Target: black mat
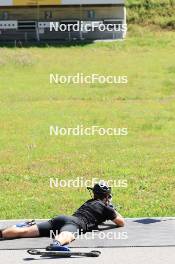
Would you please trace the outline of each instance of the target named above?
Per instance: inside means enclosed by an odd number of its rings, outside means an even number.
[[[126,247],[152,247],[175,246],[175,216],[170,218],[140,218],[134,219],[134,218],[126,220],[126,226],[122,228],[115,228],[111,221],[99,227],[100,230],[93,233],[87,233],[85,238],[84,234],[71,244],[71,248],[97,248]],[[50,243],[50,239],[46,238],[31,238],[29,239],[20,239],[16,240],[0,241],[0,250],[16,249],[39,248],[44,248]],[[18,222],[19,221],[0,221],[0,229]]]

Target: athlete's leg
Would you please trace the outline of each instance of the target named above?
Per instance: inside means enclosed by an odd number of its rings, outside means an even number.
[[[39,237],[39,231],[37,225],[35,225],[28,227],[24,227],[20,228],[15,226],[11,227],[8,228],[2,231],[2,237],[5,239],[9,239],[22,238],[26,238]]]
[[[75,236],[74,233],[67,231],[62,231],[60,234],[55,236],[55,240],[59,242],[60,244],[61,245],[65,245],[70,243],[75,240]]]
[[[55,235],[55,232],[53,237],[53,243],[51,243],[46,249],[46,250],[65,251],[70,251],[70,249],[66,246],[74,240],[76,239],[76,235],[78,231],[79,233],[79,227],[77,223],[75,221],[74,217],[70,216],[65,216],[64,215],[53,218],[51,221],[54,232],[56,231],[57,231]]]

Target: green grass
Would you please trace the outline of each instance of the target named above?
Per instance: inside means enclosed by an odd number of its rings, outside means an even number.
[[[175,1],[173,0],[126,0],[125,3],[128,4],[132,5],[135,4],[135,5],[138,4],[136,5],[141,4],[153,5],[155,4],[159,5],[160,4],[171,4],[169,5],[175,4]]]
[[[119,204],[121,213],[126,217],[147,216],[166,216],[174,214],[175,143],[174,139],[175,127],[175,52],[175,36],[173,32],[151,32],[145,28],[135,27],[130,29],[130,34],[124,42],[90,44],[85,46],[33,48],[0,48],[0,173],[1,177],[0,186],[0,204],[1,218],[36,218],[51,217],[61,213],[70,214],[89,196],[84,188],[74,189],[50,189],[49,184],[49,178],[70,179],[80,177],[90,179],[94,177],[106,179],[128,180],[128,188],[117,188],[113,189],[114,197],[114,203]],[[115,75],[128,75],[129,83],[125,85],[50,85],[48,80],[50,72],[66,74],[74,74],[81,71],[85,74],[96,73]],[[59,125],[65,127],[76,127],[79,123],[85,126],[98,125],[104,127],[128,127],[129,133],[127,137],[84,137],[49,137],[49,125]]]
[[[175,28],[175,0],[137,0],[128,0],[127,2],[126,0],[127,14],[127,23],[130,24],[144,25],[145,26],[152,25],[165,29],[169,29],[174,30]]]

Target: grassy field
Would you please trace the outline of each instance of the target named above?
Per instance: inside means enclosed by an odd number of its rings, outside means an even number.
[[[62,213],[72,213],[89,195],[84,188],[65,188],[53,189],[49,187],[49,177],[63,179],[73,179],[77,177],[128,180],[128,188],[117,188],[113,189],[114,197],[114,202],[120,206],[120,211],[125,217],[148,216],[163,216],[174,215],[175,143],[174,139],[175,131],[175,36],[173,32],[163,31],[151,32],[147,29],[135,27],[130,30],[130,34],[125,42],[101,43],[91,44],[82,46],[34,48],[0,48],[0,177],[0,203],[1,219],[14,218],[39,218],[50,217]],[[49,85],[49,76],[50,72],[71,75],[81,72],[85,74],[94,73],[117,75],[127,75],[129,81],[127,85]],[[71,136],[59,137],[49,137],[49,125],[58,125],[64,127],[74,127],[81,124],[85,126],[98,125],[104,127],[127,127],[129,132],[128,136],[122,137],[105,136],[79,137]]]
[[[144,25],[145,26],[152,25],[165,29],[169,29],[174,30],[175,28],[175,0],[128,0],[126,1],[127,13],[127,23],[130,24]]]

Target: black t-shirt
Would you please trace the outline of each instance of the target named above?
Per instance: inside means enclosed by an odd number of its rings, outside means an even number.
[[[81,220],[87,225],[87,229],[89,230],[92,229],[97,226],[101,223],[105,222],[107,220],[113,220],[115,219],[117,215],[115,210],[110,206],[109,205],[105,205],[101,200],[96,200],[92,199],[87,201],[72,215],[77,217]]]

